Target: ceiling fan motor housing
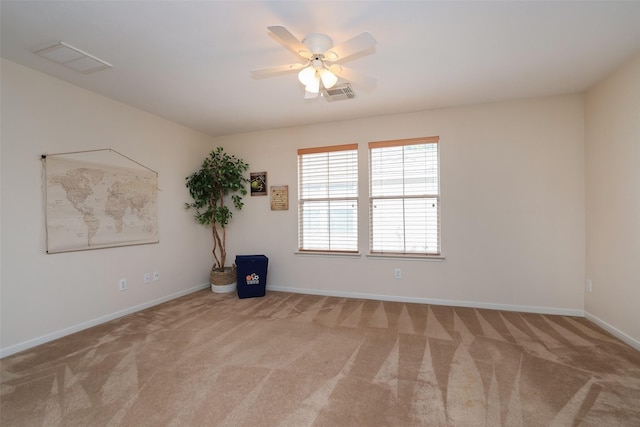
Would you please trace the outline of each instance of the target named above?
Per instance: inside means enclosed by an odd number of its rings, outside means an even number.
[[[313,68],[317,70],[320,69],[325,68],[322,56],[315,55],[311,60],[310,64]]]
[[[324,34],[313,33],[308,35],[302,40],[302,44],[310,50],[314,55],[318,55],[322,54],[327,51],[332,47],[333,47],[333,43],[330,37]]]

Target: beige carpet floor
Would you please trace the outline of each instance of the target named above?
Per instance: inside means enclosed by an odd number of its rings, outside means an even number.
[[[583,318],[269,292],[266,297],[239,300],[235,295],[217,295],[202,291],[2,359],[1,363],[0,422],[4,426],[510,426],[640,426],[640,353]]]

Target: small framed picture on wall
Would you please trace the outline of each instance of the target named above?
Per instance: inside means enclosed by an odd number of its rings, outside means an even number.
[[[271,210],[289,210],[288,199],[288,185],[284,185],[280,186],[271,186]]]
[[[250,175],[250,189],[251,196],[263,196],[267,195],[267,172],[251,172]]]

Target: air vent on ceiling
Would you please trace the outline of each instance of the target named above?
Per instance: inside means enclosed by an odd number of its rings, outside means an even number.
[[[87,74],[113,67],[107,62],[87,53],[64,42],[60,41],[49,47],[33,52],[34,53],[62,65],[84,74]]]
[[[352,89],[350,84],[347,83],[343,84],[337,85],[329,89],[322,88],[322,96],[329,102],[333,101],[351,99],[355,97],[355,93]]]

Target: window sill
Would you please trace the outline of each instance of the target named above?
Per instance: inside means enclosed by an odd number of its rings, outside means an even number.
[[[372,259],[398,259],[434,262],[440,262],[445,260],[445,255],[430,255],[408,254],[366,254],[366,257]],[[354,258],[361,258],[363,254],[359,253],[340,252],[322,251],[297,251],[293,253],[300,256],[323,257]]]
[[[333,257],[359,258],[360,258],[362,254],[358,253],[342,252],[320,251],[297,251],[293,253],[296,255],[307,256]]]
[[[440,262],[445,260],[445,255],[430,255],[408,254],[368,254],[366,258],[377,259],[400,259],[422,261],[429,261]]]

